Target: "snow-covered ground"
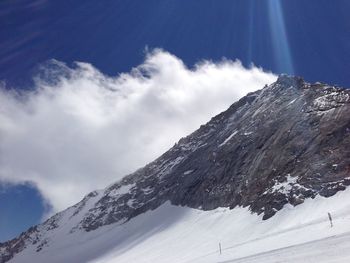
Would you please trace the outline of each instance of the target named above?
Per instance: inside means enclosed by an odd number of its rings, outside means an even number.
[[[305,262],[330,263],[341,262],[343,263],[350,262],[350,233],[345,233],[347,234],[333,236],[319,240],[274,250],[268,252],[262,253],[256,255],[245,257],[238,259],[225,261],[223,262],[242,263],[259,263],[282,262],[286,263]]]
[[[64,231],[57,232],[51,239],[48,246],[38,253],[28,249],[16,256],[13,262],[93,262],[97,263],[128,262],[257,262],[350,262],[350,189],[329,198],[318,197],[314,199],[309,199],[303,204],[296,207],[288,206],[267,221],[263,221],[261,217],[251,213],[245,208],[236,208],[232,210],[221,208],[210,211],[204,211],[182,207],[171,206],[168,202],[154,211],[150,211],[135,218],[124,224],[106,226],[87,233],[80,231],[68,234]],[[334,227],[329,226],[328,211],[332,215]],[[222,253],[219,253],[219,243],[221,243]]]

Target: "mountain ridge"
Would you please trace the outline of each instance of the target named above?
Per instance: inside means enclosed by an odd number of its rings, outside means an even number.
[[[40,225],[32,227],[17,238],[0,244],[0,262],[6,262],[31,245],[39,253],[52,243],[54,239],[46,234],[65,227],[70,234],[77,231],[89,232],[106,225],[123,224],[149,210],[154,210],[169,201],[174,205],[183,206],[204,210],[211,210],[221,207],[249,207],[251,212],[263,215],[263,219],[269,219],[287,204],[295,206],[302,203],[308,198],[314,198],[318,195],[329,197],[350,185],[350,150],[346,146],[350,144],[350,90],[318,83],[312,84],[306,83],[302,78],[281,75],[276,82],[257,91],[248,94],[187,137],[183,138],[169,150],[154,161],[103,190],[93,191],[77,204],[55,215]]]

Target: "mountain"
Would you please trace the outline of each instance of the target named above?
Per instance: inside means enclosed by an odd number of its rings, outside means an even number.
[[[149,255],[153,255],[155,260],[160,260],[156,256],[169,251],[181,254],[176,248],[177,242],[199,237],[201,243],[210,245],[215,253],[218,240],[226,240],[237,245],[260,240],[293,230],[294,234],[306,225],[311,236],[303,235],[299,241],[292,239],[285,243],[278,239],[271,243],[270,250],[289,245],[327,237],[327,233],[320,233],[320,223],[327,222],[327,211],[332,208],[335,221],[342,220],[336,215],[350,215],[338,192],[346,189],[350,182],[350,90],[318,83],[310,84],[297,77],[281,75],[276,82],[244,97],[187,137],[183,138],[168,151],[154,161],[105,189],[92,192],[77,204],[55,215],[40,225],[32,227],[15,239],[0,244],[0,262],[56,262],[87,262],[112,252],[117,256],[126,255],[135,248],[144,246],[146,250],[133,250],[141,257],[124,260],[139,262],[150,262]],[[151,239],[168,232],[162,239],[166,245],[153,252]],[[195,261],[195,255],[207,250],[202,246],[203,251],[193,249],[186,259],[177,256],[176,262]],[[259,252],[259,246],[252,251],[239,254],[235,258]],[[169,252],[163,262],[170,261],[175,255]],[[343,227],[333,231],[344,233],[350,230]],[[195,247],[195,244],[185,242],[186,247]],[[349,195],[348,191],[344,191],[342,199]],[[213,240],[214,246],[207,240]],[[318,208],[313,212],[316,203]]]

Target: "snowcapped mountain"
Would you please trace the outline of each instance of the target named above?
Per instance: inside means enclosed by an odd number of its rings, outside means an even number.
[[[262,262],[261,257],[270,262],[267,257],[292,251],[302,254],[312,242],[321,242],[319,247],[328,247],[338,236],[328,239],[323,238],[341,234],[345,244],[350,248],[350,228],[341,223],[350,220],[350,210],[346,205],[345,199],[350,197],[348,190],[341,193],[350,183],[350,90],[317,83],[311,85],[300,78],[281,75],[276,82],[246,96],[193,133],[180,141],[156,160],[105,189],[90,193],[79,203],[55,215],[43,223],[31,228],[15,239],[0,244],[0,262],[152,262],[211,262],[236,259],[265,252],[236,262]],[[331,210],[335,226],[330,231],[327,215]],[[222,242],[223,254],[218,254],[218,244]],[[300,261],[289,256],[290,262]],[[339,256],[339,251],[335,249],[334,254]],[[313,256],[323,258],[315,252]]]

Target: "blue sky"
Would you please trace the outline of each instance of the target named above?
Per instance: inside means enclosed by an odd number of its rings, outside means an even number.
[[[73,62],[78,61],[89,63],[104,74],[112,76],[122,72],[129,72],[131,68],[143,63],[146,49],[161,48],[180,59],[190,67],[202,60],[220,61],[224,57],[232,60],[239,59],[246,67],[252,63],[274,73],[288,73],[302,76],[309,81],[318,81],[350,87],[350,78],[348,72],[350,65],[350,20],[349,16],[350,4],[349,0],[280,0],[255,1],[251,0],[180,0],[94,1],[90,0],[68,1],[46,0],[28,1],[21,0],[15,1],[6,0],[0,2],[0,80],[5,81],[7,88],[22,90],[34,88],[32,77],[38,73],[38,67],[52,58],[74,67]],[[9,187],[3,184],[0,191],[0,241],[14,236],[33,224],[38,223],[45,212],[45,203],[34,188],[25,185]]]
[[[34,223],[32,222],[37,222],[42,216],[45,209],[45,205],[42,201],[42,199],[38,192],[32,186],[28,185],[22,185],[14,186],[2,184],[0,187],[0,220],[1,240],[5,240],[10,238],[20,230],[28,228]]]

